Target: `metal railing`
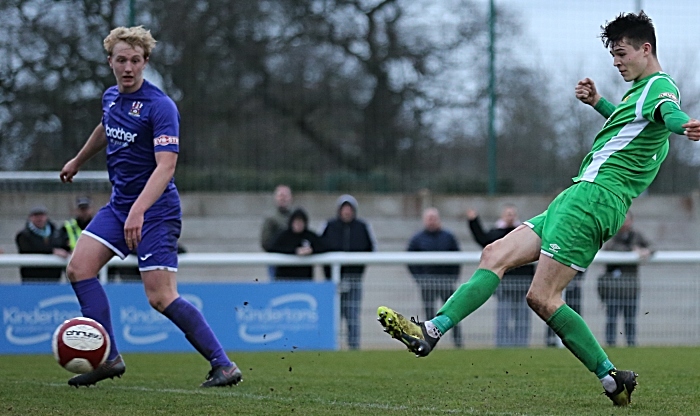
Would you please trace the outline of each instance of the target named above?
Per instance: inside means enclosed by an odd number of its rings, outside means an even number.
[[[186,253],[179,255],[179,265],[184,266],[224,266],[287,265],[330,265],[332,281],[340,282],[340,269],[342,265],[385,265],[408,264],[478,264],[481,252],[364,252],[360,253],[342,252],[334,252],[304,256],[270,253]],[[32,254],[0,254],[0,267],[39,266],[67,266],[68,260],[54,255]],[[700,264],[700,251],[659,251],[642,263],[649,264]],[[600,251],[595,258],[594,263],[636,264],[641,262],[639,256],[633,252],[622,252]],[[137,266],[137,260],[133,255],[123,260],[115,257],[108,262],[108,266]],[[107,284],[107,267],[100,271],[100,281]]]

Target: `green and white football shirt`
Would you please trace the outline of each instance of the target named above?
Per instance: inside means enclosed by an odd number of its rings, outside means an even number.
[[[622,199],[629,208],[631,201],[647,188],[656,176],[661,164],[667,155],[669,148],[668,140],[670,133],[660,116],[655,117],[658,107],[665,102],[672,102],[680,108],[680,94],[672,78],[663,72],[658,72],[635,82],[625,95],[622,101],[614,110],[595,139],[592,149],[583,160],[578,177],[572,178],[574,182],[586,181],[598,184],[608,189]]]

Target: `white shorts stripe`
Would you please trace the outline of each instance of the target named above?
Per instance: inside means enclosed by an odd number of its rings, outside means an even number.
[[[122,253],[122,252],[105,240],[98,236],[90,232],[90,231],[86,230],[82,231],[81,235],[86,235],[100,242],[111,250],[119,257],[123,260],[126,256],[126,255]]]

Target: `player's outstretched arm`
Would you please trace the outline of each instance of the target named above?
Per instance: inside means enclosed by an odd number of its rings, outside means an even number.
[[[661,103],[658,110],[665,125],[671,132],[681,135],[686,135],[689,140],[696,141],[700,141],[700,121],[691,118],[679,108],[677,103],[669,101]]]
[[[685,129],[684,133],[688,138],[689,140],[698,141],[700,140],[700,122],[696,119],[691,119],[686,123],[681,126]]]
[[[86,142],[76,156],[65,164],[60,173],[60,178],[63,183],[72,182],[73,177],[76,175],[80,168],[84,163],[106,147],[107,143],[105,131],[102,124],[98,124],[91,134]]]

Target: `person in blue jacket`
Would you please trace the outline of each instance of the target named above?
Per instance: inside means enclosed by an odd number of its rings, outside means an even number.
[[[417,264],[409,265],[408,268],[420,288],[424,308],[426,316],[434,316],[436,312],[435,300],[447,301],[454,291],[460,274],[460,264],[449,265]],[[459,244],[453,233],[442,228],[441,218],[438,209],[432,207],[424,210],[422,217],[424,229],[415,234],[408,244],[407,251],[460,251]],[[455,347],[462,348],[462,338],[460,328],[456,326],[453,331]]]

